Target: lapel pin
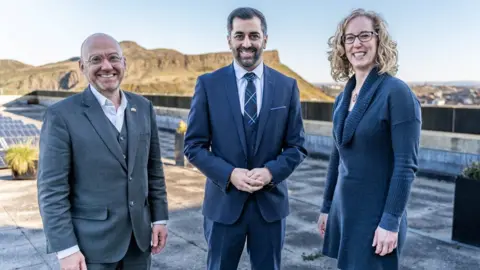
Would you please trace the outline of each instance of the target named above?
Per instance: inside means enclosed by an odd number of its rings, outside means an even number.
[[[131,110],[132,112],[136,112],[136,108],[132,107]]]

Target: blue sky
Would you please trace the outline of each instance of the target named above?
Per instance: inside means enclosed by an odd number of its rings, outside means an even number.
[[[453,1],[417,0],[388,1],[384,0],[340,1],[301,0],[297,1],[275,0],[238,1],[220,0],[185,1],[141,0],[136,1],[84,0],[80,1],[50,0],[36,1],[16,0],[12,1],[2,0],[0,11],[0,59],[13,59],[34,65],[39,65],[62,60],[78,55],[81,42],[91,33],[104,32],[112,35],[118,40],[132,40],[147,48],[171,48],[187,54],[197,54],[229,50],[226,40],[226,19],[231,10],[240,6],[256,7],[266,15],[269,31],[269,42],[266,49],[275,49],[279,51],[281,61],[310,82],[332,82],[326,54],[328,37],[334,34],[338,22],[354,8],[360,7],[377,11],[387,20],[391,34],[398,43],[399,55],[399,77],[407,81],[480,80],[480,44],[479,19],[480,0],[457,0]]]

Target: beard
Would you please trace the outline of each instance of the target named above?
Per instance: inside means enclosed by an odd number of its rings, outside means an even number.
[[[235,58],[239,64],[240,64],[245,68],[247,69],[255,66],[258,62],[261,56],[263,51],[262,47],[258,48],[258,49],[254,47],[247,48],[240,46],[234,52]],[[243,55],[244,53],[249,54],[247,55]]]

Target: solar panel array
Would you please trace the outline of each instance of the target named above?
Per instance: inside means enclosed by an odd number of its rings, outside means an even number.
[[[40,132],[36,126],[32,124],[25,124],[20,120],[16,120],[6,116],[0,114],[0,169],[4,169],[8,167],[5,160],[5,153],[8,148],[17,144],[22,144],[30,142],[35,145],[38,145]]]

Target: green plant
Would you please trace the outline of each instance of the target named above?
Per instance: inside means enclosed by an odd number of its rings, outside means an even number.
[[[304,253],[302,253],[302,256],[301,254],[303,260],[306,261],[312,261],[317,259],[323,257],[323,255],[321,251],[316,251],[316,252],[309,254],[308,255]]]
[[[477,161],[472,163],[464,169],[462,173],[464,177],[480,181],[480,162]]]
[[[36,148],[28,144],[22,144],[20,145],[16,145],[11,147],[7,149],[5,156],[5,160],[7,164],[15,174],[20,174],[18,175],[24,174],[28,172],[33,172],[36,170],[35,163],[38,159],[38,152]]]

